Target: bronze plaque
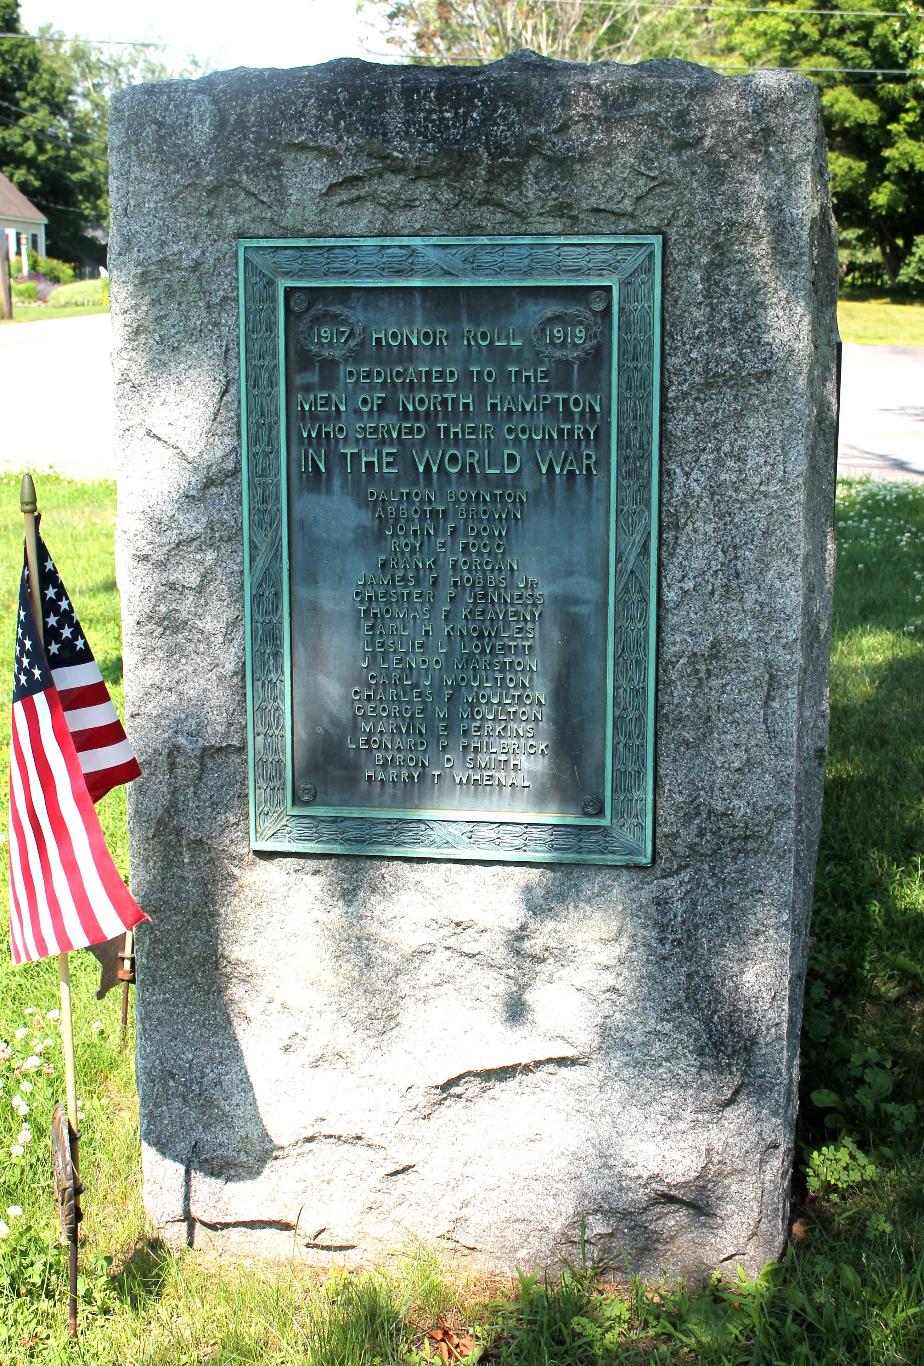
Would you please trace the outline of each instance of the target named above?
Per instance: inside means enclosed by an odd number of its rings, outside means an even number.
[[[604,816],[611,684],[614,472],[612,423],[613,291],[578,286],[538,284],[507,288],[459,284],[444,286],[290,288],[284,292],[293,805],[307,789],[318,809],[461,813],[496,818]]]
[[[474,239],[470,242],[242,243],[243,341],[247,495],[251,765],[255,847],[646,862],[650,845],[652,685],[652,504],[655,493],[657,247],[654,239],[590,239],[574,251],[570,239]],[[635,298],[627,309],[623,280],[639,267]],[[281,462],[274,482],[266,462],[276,442]],[[596,265],[585,243],[605,242]]]

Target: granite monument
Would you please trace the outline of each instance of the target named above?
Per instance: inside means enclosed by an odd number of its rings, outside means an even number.
[[[233,72],[130,89],[113,98],[111,267],[120,472],[118,571],[123,606],[127,725],[144,773],[129,793],[132,889],[152,921],[138,936],[138,1058],[146,1208],[169,1238],[266,1253],[365,1263],[415,1238],[486,1269],[555,1265],[584,1239],[591,1258],[651,1274],[759,1267],[782,1250],[788,1222],[802,996],[826,743],[836,417],[836,259],[818,95],[809,80],[776,71],[729,78],[683,63],[568,65],[521,53],[486,68],[421,69],[340,61],[302,70]]]

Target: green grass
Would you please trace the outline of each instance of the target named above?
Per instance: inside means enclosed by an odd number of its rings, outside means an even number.
[[[924,301],[882,296],[881,292],[856,292],[842,294],[838,307],[838,322],[842,342],[884,345],[924,346]]]
[[[43,304],[28,305],[22,304],[14,304],[14,315],[12,319],[0,321],[0,326],[47,320],[59,320],[63,318],[83,317],[110,312],[108,305],[60,307],[53,309]]]
[[[109,279],[100,278],[95,280],[77,281],[55,287],[44,303],[13,299],[13,322],[37,321],[42,319],[80,316],[109,311]]]
[[[12,1048],[0,1067],[0,1214],[12,1231],[0,1244],[0,1363],[156,1366],[388,1366],[439,1359],[427,1331],[440,1322],[475,1338],[477,1359],[503,1366],[605,1366],[626,1363],[712,1363],[716,1366],[907,1366],[924,1362],[924,661],[924,487],[849,482],[840,487],[838,505],[839,566],[831,683],[831,743],[803,1043],[803,1093],[796,1185],[799,1219],[787,1257],[755,1280],[692,1287],[615,1284],[586,1266],[567,1268],[552,1282],[525,1273],[513,1284],[462,1282],[420,1249],[406,1249],[390,1265],[355,1276],[337,1270],[324,1277],[297,1266],[248,1266],[168,1250],[148,1238],[141,1206],[136,1105],[130,1056],[118,1048],[118,1000],[95,1001],[96,968],[86,953],[73,956],[80,1095],[83,1100],[82,1164],[88,1189],[81,1260],[81,1337],[76,1348],[65,1339],[65,1261],[56,1241],[46,1139],[51,1107],[63,1092],[57,1024],[47,1016],[57,1001],[55,964],[0,968],[0,1035]],[[79,485],[44,476],[40,488],[48,538],[118,704],[121,700],[119,629],[112,561],[114,493],[112,484]],[[9,652],[21,542],[16,516],[18,480],[2,477],[0,492],[10,515],[0,521],[0,583]],[[112,793],[101,814],[118,863],[125,867],[124,799]],[[8,1102],[25,1076],[33,1137],[19,1158],[8,1156],[21,1122]],[[27,1056],[39,1056],[38,1069],[19,1071]]]

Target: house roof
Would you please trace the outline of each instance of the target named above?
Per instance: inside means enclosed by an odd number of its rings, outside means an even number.
[[[19,191],[7,177],[0,173],[0,219],[28,220],[38,223],[47,223],[47,218],[31,202],[26,196]]]

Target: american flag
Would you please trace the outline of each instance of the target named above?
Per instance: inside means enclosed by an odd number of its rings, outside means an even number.
[[[19,596],[11,733],[9,862],[10,884],[10,934],[13,962],[22,963],[110,940],[146,919],[122,881],[109,854],[92,800],[140,772],[71,604],[44,545],[39,541],[41,594],[47,653],[37,633],[28,582],[28,570],[24,568]]]
[[[51,670],[51,677],[59,696],[91,799],[96,802],[113,788],[140,776],[140,769],[55,565],[43,542],[38,538],[40,592],[45,648]]]

